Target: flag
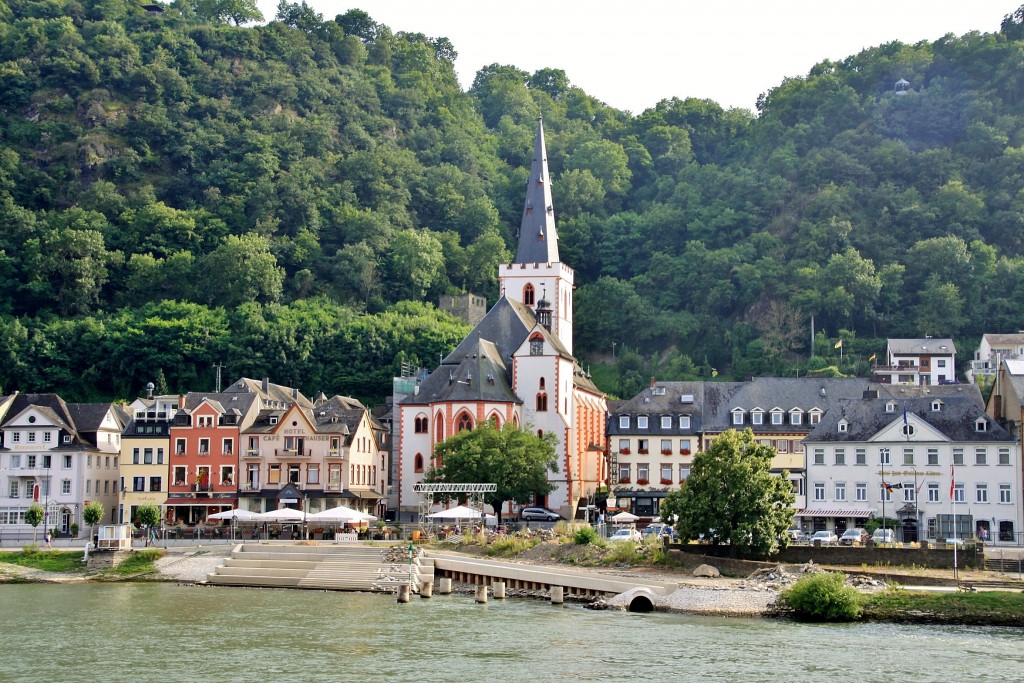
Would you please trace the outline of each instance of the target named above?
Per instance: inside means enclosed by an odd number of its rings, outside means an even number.
[[[950,496],[950,500],[952,501],[954,500],[955,482],[955,464],[951,463],[951,473]]]
[[[907,410],[904,404],[903,411],[903,422],[904,426],[908,426],[908,419]]]
[[[870,356],[868,360],[870,362],[875,361],[877,358],[877,354],[875,353]]]
[[[894,486],[890,484],[883,481],[882,484],[886,491],[891,494],[893,491]]]
[[[843,344],[843,341],[840,339],[839,341],[835,343],[834,348],[838,349],[842,348]]]

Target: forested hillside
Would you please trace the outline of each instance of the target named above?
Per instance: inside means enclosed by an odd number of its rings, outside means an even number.
[[[157,14],[126,0],[0,0],[0,386],[6,391],[58,390],[70,399],[134,396],[148,380],[167,391],[211,389],[217,363],[231,376],[266,376],[304,388],[380,398],[403,360],[431,367],[468,329],[431,306],[440,293],[472,291],[496,298],[495,272],[514,243],[537,116],[544,117],[563,260],[577,269],[577,351],[595,363],[617,349],[619,381],[602,388],[627,395],[651,372],[662,378],[804,372],[839,362],[832,342],[844,338],[843,373],[861,372],[884,336],[953,336],[967,351],[982,332],[1024,329],[1024,11],[978,33],[911,45],[889,43],[785,81],[759,99],[757,113],[725,109],[705,100],[668,99],[640,115],[610,109],[553,68],[529,74],[509,65],[481,69],[468,93],[461,91],[452,68],[456,47],[443,37],[393,32],[358,10],[326,19],[303,4],[283,3],[265,26],[234,26],[256,17],[252,3],[177,0]],[[819,331],[818,357],[808,362],[811,315]],[[901,77],[910,84],[903,95],[893,89]]]

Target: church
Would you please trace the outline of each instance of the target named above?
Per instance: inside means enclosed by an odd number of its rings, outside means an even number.
[[[573,269],[560,261],[542,121],[538,123],[515,260],[498,268],[501,297],[466,337],[417,388],[416,392],[396,404],[399,514],[409,520],[420,510],[421,498],[413,489],[430,467],[434,446],[453,434],[492,419],[500,426],[510,422],[538,432],[557,435],[558,472],[548,474],[553,489],[548,495],[539,495],[530,504],[550,508],[570,520],[607,480],[605,454],[606,399],[573,357]],[[501,510],[503,515],[513,516],[514,509]]]

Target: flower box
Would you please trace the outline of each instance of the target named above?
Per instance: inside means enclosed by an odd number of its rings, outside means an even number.
[[[631,452],[629,448],[623,448],[625,449],[620,449],[619,453],[623,455],[629,455]]]
[[[628,477],[624,478],[620,478],[618,481],[619,484],[630,484],[632,480]]]
[[[647,485],[649,484],[649,480],[647,479],[638,479],[637,481],[637,485]]]
[[[672,453],[673,452],[669,449],[663,449],[661,452],[662,455],[671,455]]]
[[[680,450],[680,454],[683,455],[689,455],[691,454],[691,450],[686,448]]]
[[[647,454],[649,453],[649,449],[643,448],[639,449],[638,448],[638,453],[641,454]]]

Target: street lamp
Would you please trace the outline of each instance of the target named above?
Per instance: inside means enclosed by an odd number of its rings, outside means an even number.
[[[917,480],[918,482],[918,473],[915,466],[907,466],[914,472],[914,487],[913,500],[915,516],[915,524],[917,541],[920,542],[921,538],[920,521],[920,510],[919,506]]]

